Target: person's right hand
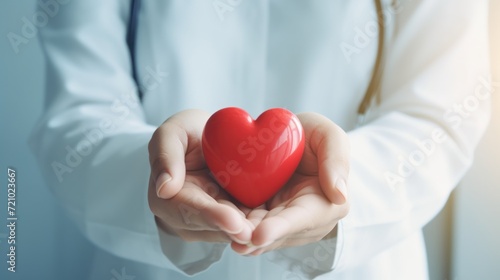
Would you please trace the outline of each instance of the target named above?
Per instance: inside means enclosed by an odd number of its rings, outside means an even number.
[[[203,157],[201,145],[201,137],[204,126],[209,117],[208,113],[198,110],[187,110],[174,115],[165,121],[154,133],[149,143],[149,156],[151,168],[148,196],[150,209],[154,213],[158,227],[168,233],[176,235],[186,241],[229,242],[233,241],[243,244],[250,242],[252,234],[253,226],[238,207],[232,203],[229,197],[215,182],[210,176]]]

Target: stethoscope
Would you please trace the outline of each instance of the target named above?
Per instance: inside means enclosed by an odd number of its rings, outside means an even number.
[[[380,103],[380,86],[382,74],[384,50],[385,26],[383,17],[382,0],[374,0],[379,24],[377,57],[374,66],[371,78],[367,88],[363,99],[358,108],[358,115],[363,116],[365,115],[374,97],[376,97],[376,101]],[[131,58],[132,76],[139,89],[138,92],[139,98],[142,102],[143,96],[143,92],[140,90],[136,64],[137,66],[135,51],[136,53],[136,39],[138,20],[138,16],[142,0],[131,0],[131,6],[126,40]]]

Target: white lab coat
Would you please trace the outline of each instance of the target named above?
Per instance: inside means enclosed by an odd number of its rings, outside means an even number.
[[[31,141],[47,183],[87,238],[104,251],[97,252],[92,279],[117,278],[109,272],[114,268],[138,279],[187,279],[186,275],[195,274],[194,279],[303,279],[427,279],[425,250],[421,230],[440,210],[454,187],[471,164],[474,149],[487,124],[490,104],[488,96],[487,1],[444,0],[404,1],[394,6],[385,0],[386,26],[386,54],[380,104],[371,108],[363,125],[357,128],[357,109],[370,79],[376,55],[377,41],[375,9],[371,0],[347,1],[254,0],[250,1],[144,1],[139,18],[137,55],[139,76],[144,96],[142,104],[137,101],[137,94],[131,75],[131,63],[125,39],[130,3],[122,0],[68,2],[41,32],[42,44],[47,60],[46,109],[33,134]],[[268,253],[258,257],[241,257],[223,244],[187,243],[178,238],[159,233],[149,209],[146,196],[149,172],[147,144],[157,126],[172,114],[187,108],[200,108],[211,112],[227,106],[243,107],[254,116],[271,107],[285,107],[295,112],[314,111],[325,115],[348,131],[352,149],[351,173],[349,182],[350,214],[338,224],[338,238],[319,243]]]

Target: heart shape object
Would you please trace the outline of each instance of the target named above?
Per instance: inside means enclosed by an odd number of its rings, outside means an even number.
[[[301,160],[305,145],[304,131],[298,118],[290,111],[280,108],[276,108],[265,111],[255,121],[245,110],[234,107],[230,107],[219,110],[210,117],[205,126],[202,137],[202,148],[206,163],[216,181],[233,197],[247,207],[254,208],[264,203],[280,190],[283,185],[289,180]]]

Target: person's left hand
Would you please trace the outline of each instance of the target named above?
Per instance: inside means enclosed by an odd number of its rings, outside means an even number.
[[[298,115],[304,129],[306,141],[305,149],[300,163],[294,175],[280,191],[264,205],[254,209],[241,208],[248,218],[256,227],[253,232],[251,244],[246,245],[232,242],[231,247],[237,252],[244,255],[258,255],[273,250],[287,247],[303,245],[318,241],[329,236],[339,220],[346,216],[349,210],[346,185],[349,169],[349,144],[348,137],[342,129],[324,116],[314,113],[304,113]]]

